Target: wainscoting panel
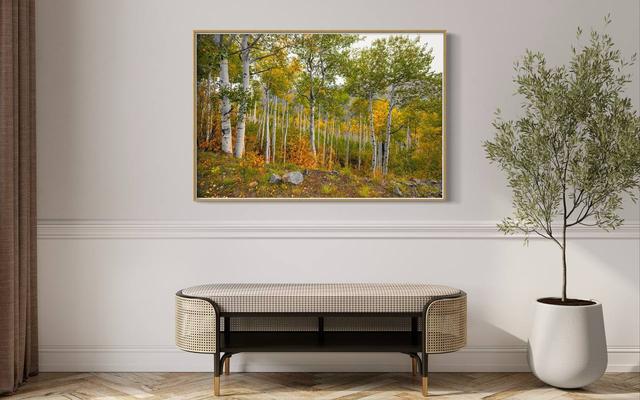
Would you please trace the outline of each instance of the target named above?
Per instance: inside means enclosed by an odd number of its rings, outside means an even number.
[[[469,294],[469,343],[463,352],[433,357],[434,370],[520,371],[526,369],[525,350],[536,298],[560,294],[560,252],[555,244],[532,237],[528,246],[523,246],[523,235],[505,236],[495,228],[496,220],[511,213],[511,195],[501,172],[487,161],[481,144],[493,135],[491,124],[497,106],[506,118],[515,118],[521,111],[513,86],[513,62],[528,49],[543,51],[552,65],[566,61],[578,26],[601,28],[604,15],[611,14],[613,21],[606,29],[627,58],[640,48],[639,1],[566,0],[562,1],[462,0],[325,0],[310,13],[309,2],[286,0],[229,2],[150,0],[126,1],[36,0],[38,171],[38,277],[41,363],[45,371],[150,371],[211,370],[211,358],[177,351],[174,346],[174,291],[206,282],[431,282],[460,287]],[[447,202],[193,202],[193,29],[266,30],[276,29],[351,30],[447,29]],[[640,216],[637,203],[625,202],[622,214],[628,224],[610,233],[585,226],[571,230],[568,249],[570,296],[595,298],[603,302],[611,370],[638,369],[640,338]],[[338,370],[361,371],[409,370],[410,362],[401,355],[276,354],[234,356],[233,367],[243,370]],[[640,86],[627,88],[634,105],[640,103]],[[638,64],[628,71],[636,84],[640,79]]]
[[[173,346],[173,294],[181,288],[206,282],[432,282],[460,287],[469,293],[469,345],[461,352],[433,357],[432,368],[436,371],[527,371],[526,344],[536,298],[558,294],[560,281],[559,249],[549,241],[535,240],[523,247],[523,235],[505,236],[497,231],[494,223],[394,223],[369,221],[357,223],[308,222],[260,224],[176,221],[149,222],[125,221],[41,220],[39,230],[41,357],[43,371],[208,371],[211,366],[211,357],[180,352]],[[610,234],[593,228],[578,228],[569,239],[569,293],[573,296],[598,298],[604,305],[611,371],[638,371],[640,353],[637,342],[640,310],[638,295],[640,224],[630,223]],[[410,367],[409,361],[402,355],[251,354],[234,357],[234,369],[245,371],[403,371]]]

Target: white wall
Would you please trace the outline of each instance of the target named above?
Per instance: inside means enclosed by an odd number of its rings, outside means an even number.
[[[480,142],[491,136],[490,121],[497,105],[509,116],[518,110],[511,81],[513,61],[527,48],[544,50],[551,62],[566,62],[577,25],[600,27],[603,16],[610,12],[614,23],[608,28],[620,48],[629,56],[640,49],[639,1],[512,1],[326,0],[319,2],[284,0],[266,1],[38,0],[37,5],[38,201],[40,222],[39,259],[39,303],[42,370],[210,370],[210,357],[178,352],[173,345],[173,292],[183,287],[204,282],[261,281],[420,281],[446,283],[469,292],[469,347],[458,354],[434,357],[435,370],[526,370],[524,347],[530,326],[535,297],[559,294],[559,250],[538,239],[527,248],[518,240],[495,234],[494,222],[510,213],[510,197],[501,175],[484,160]],[[448,183],[450,199],[442,203],[392,203],[278,202],[196,203],[192,199],[192,33],[193,29],[448,29]],[[611,235],[583,228],[570,243],[570,295],[597,298],[604,303],[611,370],[637,369],[640,362],[640,248],[640,214],[636,205],[628,204],[623,213],[629,224]],[[403,356],[247,355],[232,364],[243,370],[378,370],[407,369],[410,363]],[[628,93],[637,107],[640,98],[638,65],[632,71],[635,84]]]

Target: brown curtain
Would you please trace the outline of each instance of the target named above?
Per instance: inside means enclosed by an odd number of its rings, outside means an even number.
[[[0,0],[0,393],[11,393],[29,376],[38,372],[36,273],[36,184],[35,89],[35,9],[34,0]]]

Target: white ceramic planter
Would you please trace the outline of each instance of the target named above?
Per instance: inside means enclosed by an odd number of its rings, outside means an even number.
[[[602,306],[598,301],[591,305],[577,306],[569,306],[546,304],[537,300],[533,327],[528,346],[528,362],[533,373],[541,380],[550,385],[561,388],[578,388],[591,384],[600,378],[606,370],[608,360]]]

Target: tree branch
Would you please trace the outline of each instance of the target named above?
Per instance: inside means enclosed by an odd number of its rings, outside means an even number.
[[[270,53],[262,56],[258,57],[252,59],[252,62],[255,62],[260,61],[267,58],[275,56],[278,52],[285,49],[289,47],[290,46],[283,46],[279,48],[277,48]]]
[[[589,202],[582,208],[578,215],[578,216],[575,221],[569,224],[567,224],[567,228],[575,225],[580,224],[587,218],[592,215],[589,212],[594,204],[591,202]]]
[[[581,203],[582,201],[582,197],[584,193],[584,190],[580,189],[577,198],[575,195],[575,191],[574,189],[573,206],[567,215],[567,218],[569,218]]]
[[[543,238],[552,240],[562,249],[562,245],[553,235],[545,234],[541,232],[534,228],[528,229],[523,228],[524,227],[516,227],[521,231],[526,234],[530,234],[532,232]]]
[[[252,75],[258,75],[262,73],[267,72],[274,69],[278,68],[277,66],[273,66],[268,68],[267,68],[257,71],[253,72]]]

